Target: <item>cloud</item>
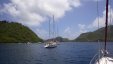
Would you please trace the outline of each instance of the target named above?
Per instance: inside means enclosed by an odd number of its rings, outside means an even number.
[[[65,28],[63,34],[62,33],[63,37],[67,38],[71,37],[72,37],[72,33],[73,34],[71,29],[72,28],[69,27]],[[72,38],[70,38],[70,39],[71,39]]]
[[[29,26],[37,26],[41,24],[43,22],[47,20],[47,18],[52,16],[53,14],[55,17],[55,19],[58,19],[63,17],[67,11],[69,11],[74,7],[79,7],[81,5],[80,0],[11,0],[11,2],[7,4],[4,4],[4,7],[2,8],[2,12],[6,13],[7,14],[8,14],[19,22]]]
[[[80,28],[80,33],[82,33],[95,30],[96,29],[100,28],[105,26],[105,21],[106,17],[105,19],[106,14],[106,10],[104,10],[102,14],[102,16],[97,17],[93,20],[95,21],[92,21],[92,23],[88,25],[84,24],[78,24],[79,30]],[[113,9],[109,6],[108,19],[108,23],[109,25],[113,25]]]
[[[84,33],[87,32],[87,26],[84,24],[78,24],[79,30],[80,33]]]
[[[91,2],[91,1],[96,2],[99,1],[97,2],[103,1],[105,0],[81,0],[82,1]]]
[[[62,32],[62,36],[65,38],[69,38],[71,40],[76,39],[74,38],[78,37],[79,33],[73,29],[73,28],[68,26],[68,28],[67,26],[64,30],[64,32]]]
[[[34,32],[37,34],[39,34],[37,35],[41,37],[40,38],[44,39],[48,39],[49,35],[47,31],[41,28],[37,28],[33,30],[35,31]]]
[[[71,30],[70,32],[71,28],[69,27],[67,27],[64,31],[64,33],[71,33]]]
[[[96,18],[91,25],[93,26],[91,27],[97,28],[98,26],[98,22],[99,24],[99,27],[104,27],[105,26],[105,22],[106,10],[104,10],[103,13],[103,15],[99,17]],[[112,24],[113,20],[113,10],[112,7],[111,9],[109,5],[108,19],[108,24]],[[99,22],[98,21],[99,18]]]

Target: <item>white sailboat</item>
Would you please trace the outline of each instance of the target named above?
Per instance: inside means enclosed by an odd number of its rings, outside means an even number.
[[[57,46],[56,42],[52,41],[51,41],[45,44],[47,45],[43,46],[46,48],[55,48]]]
[[[106,0],[106,16],[105,29],[105,38],[104,47],[100,52],[99,50],[99,54],[95,55],[91,61],[90,60],[90,64],[113,64],[113,57],[111,56],[110,55],[108,51],[107,50],[107,46],[106,48],[107,44],[107,34],[108,26],[107,28],[108,24],[108,10],[109,0]],[[97,56],[99,57],[95,59],[96,56]]]
[[[55,37],[54,38],[50,40],[47,42],[46,43],[44,47],[47,48],[53,48],[57,47],[57,41],[54,39]],[[54,19],[54,15],[53,17],[53,31],[55,31],[55,26]],[[50,31],[51,31],[50,28],[50,20],[49,22],[49,38],[50,37],[51,32]],[[51,33],[54,34],[52,35],[55,36],[55,32]]]

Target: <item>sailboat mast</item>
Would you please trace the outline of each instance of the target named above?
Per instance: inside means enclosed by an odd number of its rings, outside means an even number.
[[[106,49],[107,49],[106,45],[107,41],[107,37],[108,27],[108,8],[109,0],[106,0],[106,16],[105,29],[105,42],[104,47],[105,53],[106,55]]]
[[[50,32],[51,34],[50,30],[51,32],[50,25],[50,18],[49,21],[49,40],[50,38]]]
[[[53,38],[55,38],[56,32],[56,31],[55,28],[56,30],[55,23],[55,19],[53,14]]]

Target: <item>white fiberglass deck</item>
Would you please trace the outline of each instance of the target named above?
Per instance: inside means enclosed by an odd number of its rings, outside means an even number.
[[[95,63],[97,64],[113,64],[113,58],[109,57],[104,57],[100,58],[98,62]]]

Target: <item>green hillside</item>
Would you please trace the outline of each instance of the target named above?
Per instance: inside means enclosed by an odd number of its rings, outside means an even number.
[[[52,38],[45,41],[55,40],[61,42],[68,42],[72,41],[67,38],[64,38],[60,36],[59,37],[53,38]]]
[[[83,33],[73,41],[82,42],[86,42],[91,41],[89,42],[94,42],[99,40],[100,41],[104,41],[105,37],[104,35],[106,34],[104,34],[105,32],[104,26],[103,28],[101,28],[95,31],[91,32]],[[111,26],[108,26],[108,41],[112,41],[113,43],[113,25],[109,25]]]
[[[21,43],[34,42],[38,42],[43,40],[41,39],[31,30],[27,27],[19,23],[13,22],[4,21],[0,21],[0,43]]]

